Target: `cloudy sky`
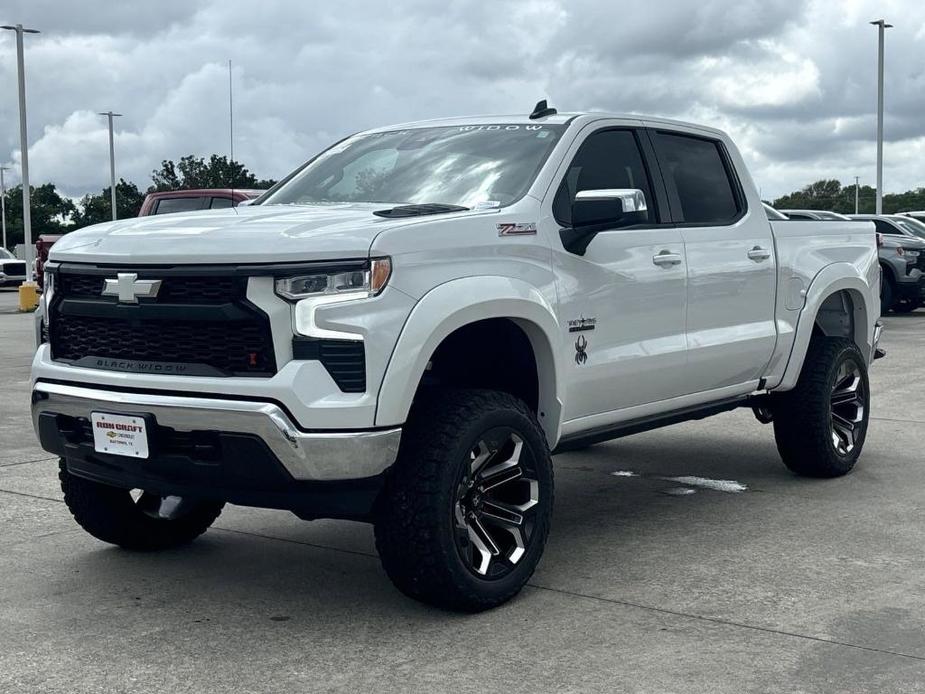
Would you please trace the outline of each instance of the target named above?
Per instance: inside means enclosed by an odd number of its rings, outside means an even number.
[[[108,185],[108,148],[105,118],[95,114],[111,109],[126,114],[116,122],[117,174],[146,187],[161,159],[228,152],[228,59],[233,61],[236,157],[261,177],[279,178],[328,143],[356,130],[407,120],[462,114],[526,112],[543,96],[562,111],[603,110],[651,114],[698,121],[726,129],[736,138],[766,199],[823,178],[874,183],[875,168],[876,94],[876,29],[867,22],[883,16],[897,26],[887,32],[885,190],[892,193],[925,185],[925,3],[920,0],[415,0],[155,0],[3,0],[0,21],[40,28],[41,35],[26,37],[29,149],[32,183],[51,181],[74,197]],[[13,33],[0,31],[0,160],[14,168],[8,179],[18,181],[19,141]]]

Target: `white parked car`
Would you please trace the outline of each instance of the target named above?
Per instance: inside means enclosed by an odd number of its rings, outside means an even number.
[[[10,252],[7,249],[0,247],[0,287],[7,286],[20,286],[26,279],[26,263],[18,259]]]
[[[553,499],[552,452],[749,406],[762,421],[772,421],[782,461],[798,474],[831,478],[851,471],[863,448],[870,414],[868,373],[879,340],[879,267],[872,223],[770,222],[740,154],[728,136],[713,128],[652,118],[591,113],[558,114],[541,103],[531,115],[447,119],[388,127],[353,135],[320,154],[250,207],[117,221],[68,234],[52,248],[33,371],[33,419],[43,448],[60,457],[64,498],[79,524],[100,540],[131,548],[164,548],[190,541],[208,528],[226,502],[291,510],[302,518],[348,518],[372,522],[384,569],[399,588],[414,598],[453,609],[480,610],[500,604],[520,591],[540,559],[550,527]]]

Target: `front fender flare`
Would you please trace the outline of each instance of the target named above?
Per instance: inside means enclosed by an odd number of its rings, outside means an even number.
[[[524,330],[533,348],[538,372],[539,394],[538,417],[552,449],[558,441],[562,407],[559,390],[559,376],[562,372],[554,345],[559,331],[558,322],[549,303],[536,288],[521,280],[498,276],[474,276],[450,281],[436,287],[422,297],[411,311],[392,353],[379,393],[375,422],[378,427],[401,425],[406,421],[415,393],[430,359],[442,341],[454,331],[468,324],[491,318],[509,318]]]

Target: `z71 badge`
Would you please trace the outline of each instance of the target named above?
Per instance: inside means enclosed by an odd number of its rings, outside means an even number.
[[[537,232],[535,223],[497,223],[498,236],[527,235],[535,235]]]

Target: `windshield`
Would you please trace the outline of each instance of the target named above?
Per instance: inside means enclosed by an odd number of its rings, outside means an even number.
[[[925,223],[919,221],[912,218],[894,217],[893,220],[896,224],[904,230],[921,239],[925,239]]]
[[[398,205],[433,203],[467,207],[496,207],[513,203],[525,193],[566,126],[531,124],[501,124],[497,125],[458,125],[361,134],[349,138],[321,153],[261,204],[307,204],[337,202],[360,202]]]
[[[4,248],[0,248],[0,259],[15,259],[14,255]]]

